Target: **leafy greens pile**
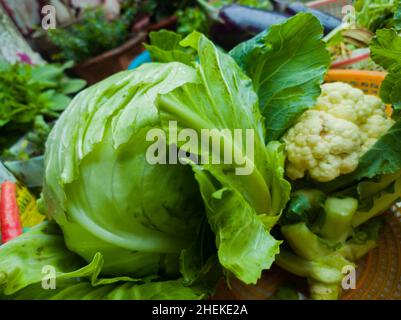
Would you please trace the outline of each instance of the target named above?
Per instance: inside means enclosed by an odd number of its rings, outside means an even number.
[[[64,71],[72,66],[72,62],[68,62],[62,65],[56,64],[50,64],[33,66],[28,64],[19,63],[12,65],[4,61],[0,61],[0,149],[2,150],[11,146],[23,135],[28,132],[32,132],[29,139],[37,145],[38,149],[44,148],[44,144],[50,127],[48,123],[56,119],[71,101],[70,95],[82,89],[86,84],[85,80],[75,79],[71,79],[65,75]]]

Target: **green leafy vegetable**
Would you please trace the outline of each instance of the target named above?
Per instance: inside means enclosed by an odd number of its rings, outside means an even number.
[[[255,90],[258,94],[260,102],[260,107],[266,121],[267,139],[272,140],[279,139],[282,135],[298,118],[304,111],[313,106],[320,93],[320,86],[330,63],[329,54],[322,39],[323,31],[322,27],[318,20],[311,14],[299,14],[280,25],[276,25],[252,39],[237,46],[230,53],[252,80]]]
[[[324,193],[319,190],[309,189],[302,190],[298,190],[291,193],[291,198],[283,215],[281,221],[284,224],[288,224],[300,222],[303,222],[310,226],[315,222],[321,209],[322,208],[327,197]]]
[[[362,225],[365,222],[388,210],[398,201],[401,196],[401,170],[397,174],[389,175],[383,175],[377,183],[371,182],[362,182],[358,185],[359,191],[363,185],[369,183],[370,185],[359,196],[363,198],[370,190],[371,194],[368,199],[364,198],[365,206],[361,206],[355,215],[352,222],[354,227]],[[371,186],[376,184],[380,187]],[[383,181],[386,181],[383,187]]]
[[[194,60],[194,55],[190,50],[186,49],[180,45],[180,41],[182,40],[182,36],[178,34],[171,31],[166,30],[162,30],[158,32],[152,32],[149,34],[151,45],[145,44],[146,49],[149,51],[153,62],[170,62],[174,61],[183,63],[189,65],[191,65]]]
[[[380,95],[383,101],[387,103],[391,103],[395,109],[401,109],[401,82],[399,75],[401,72],[401,38],[395,30],[387,29],[378,30],[376,36],[372,41],[370,46],[372,59],[379,65],[386,69],[389,73],[381,86]]]
[[[0,247],[0,287],[3,293],[0,297],[2,299],[143,299],[201,299],[206,292],[204,287],[189,287],[183,285],[182,279],[174,280],[155,281],[151,278],[145,279],[136,279],[127,277],[105,278],[98,278],[103,264],[102,254],[96,253],[90,263],[86,264],[80,257],[67,249],[64,244],[63,236],[58,227],[53,223],[45,222],[33,228],[28,232]],[[20,259],[15,259],[16,255]]]
[[[51,42],[61,50],[53,58],[60,61],[71,60],[77,62],[90,58],[117,47],[124,43],[128,37],[129,33],[129,28],[136,15],[138,10],[135,6],[131,6],[122,12],[121,16],[111,22],[107,20],[103,9],[94,9],[85,11],[79,21],[65,28],[58,28],[49,30],[48,34]]]
[[[135,5],[144,12],[152,15],[152,19],[155,21],[159,21],[176,13],[176,11],[186,8],[192,0],[171,0],[167,1],[163,0],[126,0],[127,4],[126,7]]]
[[[183,35],[187,35],[194,31],[197,31],[202,33],[207,34],[209,29],[208,25],[207,16],[202,10],[196,7],[189,7],[184,10],[179,10],[177,13],[178,23],[177,32]]]
[[[355,6],[357,13],[356,20],[357,18],[357,23],[360,27],[364,27],[374,32],[379,29],[383,28],[400,27],[400,19],[401,1],[397,0],[356,0]]]
[[[68,95],[76,92],[80,90],[86,85],[85,81],[78,79],[70,79],[64,73],[65,69],[70,68],[72,64],[69,62],[63,65],[55,64],[48,64],[35,66],[19,63],[12,65],[0,60],[0,127],[1,131],[0,144],[0,148],[3,149],[12,145],[25,133],[31,132],[27,139],[35,144],[41,149],[47,136],[49,128],[46,122],[56,119],[59,115],[68,105],[71,99]]]

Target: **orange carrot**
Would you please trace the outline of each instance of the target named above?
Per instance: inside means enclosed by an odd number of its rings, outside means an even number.
[[[9,181],[5,181],[1,186],[0,207],[0,222],[1,228],[2,242],[5,243],[14,238],[22,234],[22,229],[17,201],[16,196],[16,186],[14,182]]]

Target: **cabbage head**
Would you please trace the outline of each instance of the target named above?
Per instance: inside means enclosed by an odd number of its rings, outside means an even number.
[[[203,209],[198,187],[189,166],[177,165],[151,165],[146,160],[146,151],[151,143],[146,141],[146,134],[150,129],[161,126],[154,100],[157,94],[173,89],[186,81],[193,73],[190,67],[176,63],[154,65],[150,64],[134,72],[122,72],[88,89],[78,96],[58,121],[48,140],[46,158],[46,180],[44,196],[48,210],[64,231],[67,246],[90,262],[96,252],[101,252],[105,259],[104,272],[111,275],[123,274],[138,277],[161,272],[176,272],[179,253],[194,241],[203,213]]]

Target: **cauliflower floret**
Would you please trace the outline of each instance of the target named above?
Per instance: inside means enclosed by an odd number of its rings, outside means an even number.
[[[364,143],[362,146],[362,154],[369,150],[378,139],[394,124],[394,120],[391,119],[378,114],[374,114],[366,120],[366,122],[359,128],[361,129]]]
[[[345,83],[338,82],[334,83],[330,83],[322,85],[322,95],[318,98],[317,103],[314,109],[324,111],[338,118],[350,121],[359,126],[366,122],[369,117],[375,114],[379,114],[385,117],[385,106],[380,98],[370,95],[365,95],[362,90],[357,89]]]
[[[337,118],[323,111],[317,110],[308,110],[303,115],[298,123],[288,131],[284,138],[288,155],[288,163],[286,168],[287,174],[290,178],[295,180],[304,176],[307,170],[315,180],[322,181],[329,181],[342,174],[348,173],[355,169],[358,164],[358,157],[353,156],[354,150],[359,150],[362,143],[362,137],[359,128],[351,122]]]
[[[360,158],[395,122],[386,116],[384,103],[377,97],[366,95],[362,91],[344,83],[338,82],[322,85],[322,93],[314,107],[303,114],[295,125],[283,137],[288,155],[286,169],[287,176],[294,180],[304,177],[307,172],[314,179],[321,182],[331,181],[341,175],[354,171],[358,165]]]

